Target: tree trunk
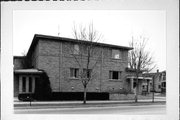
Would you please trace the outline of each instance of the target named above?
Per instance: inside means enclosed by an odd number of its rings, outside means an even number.
[[[136,82],[136,88],[135,92],[136,90],[135,98],[135,102],[138,102],[138,87],[139,89],[138,85],[139,87],[138,82],[138,77],[137,75]]]
[[[86,93],[87,89],[85,85],[84,88],[84,99],[83,104],[86,104]]]

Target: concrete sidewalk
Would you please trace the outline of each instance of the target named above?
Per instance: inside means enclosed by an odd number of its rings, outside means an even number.
[[[31,106],[74,106],[83,105],[83,101],[32,101],[31,104]],[[85,105],[101,105],[116,104],[133,104],[136,102],[133,100],[106,100],[104,101],[85,101],[88,103]],[[30,106],[30,102],[29,101],[25,102],[20,101],[16,100],[14,100],[14,107],[17,107]],[[150,104],[152,103],[152,99],[139,99],[137,104]],[[165,103],[166,101],[167,100],[163,97],[159,97],[154,99],[154,103]]]

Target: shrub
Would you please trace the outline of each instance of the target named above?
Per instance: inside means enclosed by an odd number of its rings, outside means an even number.
[[[43,72],[43,73],[40,77],[40,79],[36,81],[35,91],[34,95],[35,99],[40,100],[50,100],[51,99],[52,91],[50,84],[49,78],[45,72]]]

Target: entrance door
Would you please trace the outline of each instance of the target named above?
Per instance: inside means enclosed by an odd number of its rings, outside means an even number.
[[[21,75],[19,78],[19,93],[34,93],[35,85],[35,76]]]

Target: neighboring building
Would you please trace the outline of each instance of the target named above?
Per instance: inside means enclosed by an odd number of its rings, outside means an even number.
[[[146,73],[142,75],[144,76],[148,77],[146,76],[153,78],[154,80],[154,88],[155,92],[166,93],[166,71],[159,72],[159,70],[156,71],[158,72],[152,73]],[[150,83],[151,89],[152,92],[153,90],[153,79]]]
[[[150,90],[150,86],[152,79],[152,77],[150,76],[144,76],[142,73],[142,71],[139,75],[138,80],[138,88],[139,94],[148,93],[150,93],[151,88]],[[136,71],[132,69],[128,68],[127,70],[126,68],[127,73],[127,77],[126,77],[128,81],[132,84],[128,84],[131,85],[131,92],[135,87],[136,89],[137,84],[136,86],[137,82],[136,84],[136,74],[135,73]]]
[[[86,51],[80,46],[89,42],[83,41],[81,45],[77,40],[73,39],[58,37],[42,35],[37,35],[37,33],[34,37],[28,52],[26,58],[29,62],[28,66],[24,69],[22,63],[24,57],[14,57],[14,95],[16,98],[19,94],[34,93],[36,88],[38,85],[37,81],[38,81],[40,77],[44,72],[48,75],[52,92],[65,93],[69,92],[67,93],[83,92],[83,87],[82,83],[78,77],[79,71],[79,67],[72,55],[78,55],[78,51]],[[128,75],[129,71],[126,69],[128,66],[128,51],[134,48],[113,45],[101,43],[97,43],[96,48],[95,57],[101,57],[94,69],[96,73],[96,78],[89,82],[87,88],[88,92],[99,93],[117,91],[123,89],[123,88],[128,90],[133,91],[134,85],[134,77]],[[150,78],[145,79],[147,78],[138,78],[142,80],[141,84],[149,85]],[[71,52],[69,48],[74,48],[75,51]]]

